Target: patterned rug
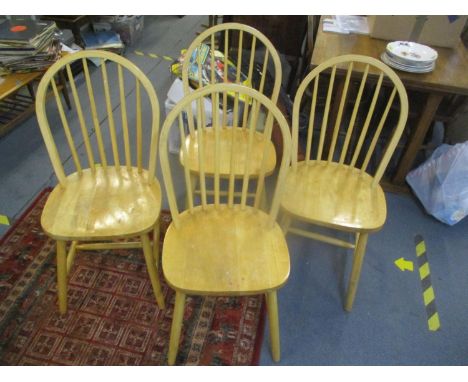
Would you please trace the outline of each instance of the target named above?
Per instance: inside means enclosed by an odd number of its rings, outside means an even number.
[[[78,252],[69,278],[68,313],[64,316],[58,315],[56,290],[55,243],[45,235],[40,226],[41,211],[50,191],[46,189],[0,241],[0,365],[167,365],[167,354],[175,293],[165,283],[161,274],[167,307],[163,312],[157,308],[141,250],[117,250]],[[186,303],[181,340],[177,360],[177,365],[257,365],[262,340],[265,312],[262,296],[236,297],[189,297]],[[163,212],[161,242],[171,219],[168,212]]]

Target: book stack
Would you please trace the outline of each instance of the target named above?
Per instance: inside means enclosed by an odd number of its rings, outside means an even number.
[[[13,72],[21,72],[40,71],[46,69],[60,57],[60,43],[54,39],[56,28],[55,22],[49,21],[23,20],[9,20],[5,19],[0,21],[0,75],[7,74]]]

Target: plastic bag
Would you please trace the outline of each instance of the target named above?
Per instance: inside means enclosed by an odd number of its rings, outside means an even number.
[[[454,146],[444,144],[438,147],[427,161],[417,168],[409,173],[406,177],[408,183],[425,208],[427,212],[448,225],[453,225],[468,215],[468,141]]]
[[[176,78],[168,91],[165,102],[166,117],[179,101],[182,100],[184,95],[183,84],[180,79]],[[171,128],[169,134],[169,153],[178,154],[181,146],[180,135],[178,128]],[[204,100],[205,120],[206,126],[211,126],[213,115],[211,99],[210,97],[205,97]],[[232,111],[228,110],[226,118],[228,124],[232,124],[233,116]],[[194,101],[192,104],[192,113],[196,120],[197,117],[197,106]],[[222,109],[218,107],[219,120],[223,120],[223,113]],[[186,129],[185,133],[188,134],[188,122],[184,120]],[[242,112],[243,108],[239,110]],[[177,125],[177,122],[173,123]]]

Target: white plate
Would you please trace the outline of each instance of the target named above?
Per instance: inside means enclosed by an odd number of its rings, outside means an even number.
[[[425,45],[420,44],[412,42],[404,41],[397,41],[387,44],[386,48],[391,54],[407,61],[411,61],[421,63],[425,62],[429,63],[434,61],[438,58],[438,53],[433,49]]]
[[[385,59],[395,65],[406,68],[411,69],[421,69],[421,70],[433,68],[435,63],[433,62],[432,62],[428,64],[414,64],[410,63],[402,62],[397,59],[394,59],[390,54],[389,56],[388,52],[384,52],[383,55],[385,55]]]
[[[393,54],[389,51],[388,50],[384,53],[386,54],[388,59],[396,63],[398,63],[402,65],[413,67],[428,67],[434,64],[434,61],[430,61],[428,62],[422,61],[420,62],[408,60],[400,57]]]
[[[386,64],[393,68],[403,71],[407,72],[416,73],[427,73],[433,71],[435,67],[435,63],[434,63],[429,67],[425,68],[417,67],[411,67],[404,65],[402,65],[390,60],[386,54],[387,53],[383,53],[381,56],[381,60]]]

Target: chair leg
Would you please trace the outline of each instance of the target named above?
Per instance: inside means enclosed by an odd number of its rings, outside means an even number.
[[[279,326],[278,310],[277,299],[277,295],[276,291],[266,292],[266,299],[268,314],[270,333],[270,337],[272,357],[275,362],[279,362],[280,358],[280,349]]]
[[[56,243],[57,251],[57,286],[58,296],[59,310],[60,314],[65,314],[67,311],[67,263],[66,242],[58,240]]]
[[[291,225],[292,220],[291,216],[288,213],[284,212],[283,211],[279,224],[282,230],[284,235],[286,235]]]
[[[157,272],[154,262],[153,254],[148,233],[141,235],[141,238],[143,246],[143,250],[148,272],[153,289],[156,299],[158,305],[160,309],[165,309],[165,305],[164,298],[161,288],[161,286]]]
[[[160,231],[160,224],[161,218],[159,218],[153,230],[153,246],[152,250],[154,263],[156,267],[156,269],[159,269],[159,251]]]
[[[171,329],[169,349],[168,356],[168,364],[172,366],[175,364],[177,354],[179,345],[181,331],[184,312],[185,298],[185,294],[180,292],[176,291],[175,301],[172,324]]]
[[[350,312],[352,309],[359,280],[365,252],[368,237],[368,233],[361,233],[358,235],[358,239],[354,253],[352,270],[349,282],[345,306],[346,311]]]

